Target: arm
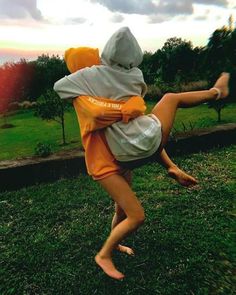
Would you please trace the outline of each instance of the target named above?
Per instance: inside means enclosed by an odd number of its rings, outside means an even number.
[[[121,101],[113,100],[106,98],[87,96],[78,96],[73,102],[74,107],[76,111],[81,127],[84,131],[86,133],[105,128],[119,121],[128,122],[132,118],[139,116],[145,108],[144,100],[140,97],[132,97],[127,101]]]
[[[164,148],[162,150],[159,156],[159,162],[162,166],[166,168],[169,176],[175,179],[177,182],[183,186],[189,187],[190,186],[196,185],[198,182],[195,178],[189,175],[179,168],[178,167],[169,157]]]
[[[78,97],[80,94],[78,86],[70,79],[66,76],[55,82],[53,89],[58,94],[61,99],[72,99]]]
[[[142,97],[138,96],[132,96],[129,100],[122,105],[121,109],[122,117],[122,121],[126,123],[131,119],[133,119],[141,115],[145,115],[144,114],[146,110],[146,106],[144,101]]]
[[[90,101],[90,102],[85,103],[85,99],[83,102],[81,107],[87,108],[89,112],[90,107],[93,109],[96,104],[96,112],[95,116],[106,119],[110,117],[112,108],[116,111],[119,110],[119,117],[113,123],[121,120],[126,123],[131,119],[133,119],[139,116],[144,114],[146,107],[144,100],[141,96],[131,96],[128,101],[120,101],[107,98],[94,97],[88,94],[90,90],[85,87],[81,87],[79,79],[79,72],[76,72],[59,80],[54,84],[54,91],[58,94],[61,99],[65,99],[69,100],[74,99],[79,96],[94,98],[94,102]],[[101,100],[101,104],[98,103],[99,100]],[[99,117],[99,110],[101,111]],[[104,127],[112,125],[110,124]]]

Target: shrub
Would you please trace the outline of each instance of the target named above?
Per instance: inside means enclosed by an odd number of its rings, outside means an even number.
[[[178,81],[178,80],[172,83],[167,83],[158,78],[157,80],[156,78],[155,85],[159,88],[161,93],[165,94],[166,93],[171,93],[183,92],[192,91],[203,90],[208,88],[208,83],[206,80],[198,81],[194,81],[186,83],[185,83]]]
[[[178,84],[178,82],[170,83],[164,82],[159,76],[155,81],[155,86],[158,87],[163,95],[166,93],[171,93],[180,92],[179,82]]]
[[[195,81],[184,84],[181,84],[180,86],[181,92],[194,91],[203,90],[208,89],[209,85],[208,86],[208,81],[204,80],[200,80],[202,81]]]
[[[40,142],[36,145],[35,150],[35,155],[42,157],[46,157],[50,155],[51,153],[52,155],[52,149],[50,145],[51,144],[44,143],[40,143]]]
[[[147,92],[145,96],[146,101],[147,100],[151,100],[152,102],[152,100],[156,101],[160,100],[163,94],[162,93],[160,89],[157,85],[149,85],[148,88]]]

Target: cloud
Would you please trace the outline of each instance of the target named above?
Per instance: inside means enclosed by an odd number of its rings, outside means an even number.
[[[78,17],[76,18],[67,18],[64,23],[67,25],[73,25],[82,24],[86,22],[86,19],[82,17]]]
[[[207,17],[206,15],[201,15],[203,16],[198,16],[194,17],[194,20],[200,21],[204,21],[208,18]]]
[[[121,14],[115,13],[116,14],[112,14],[114,15],[110,18],[111,22],[116,23],[121,23],[124,19],[124,18]]]
[[[172,17],[180,15],[192,15],[194,11],[193,6],[194,4],[215,5],[222,7],[227,7],[230,1],[226,0],[167,0],[128,0],[130,1],[122,0],[118,0],[114,1],[110,0],[89,0],[93,3],[98,3],[107,8],[113,12],[129,14],[134,14],[145,15],[149,16],[149,21],[150,23],[167,21]]]
[[[0,0],[0,18],[7,19],[22,19],[26,18],[30,16],[33,20],[39,21],[43,20],[43,17],[40,10],[37,7],[37,1],[35,0]]]
[[[229,3],[229,1],[227,0],[193,0],[193,3],[196,4],[210,5],[214,5],[218,6],[227,7]]]
[[[148,23],[153,24],[157,23],[161,23],[169,20],[170,18],[171,20],[171,17],[167,15],[156,14],[154,15],[150,15],[148,18]]]
[[[107,7],[110,11],[115,12],[120,12],[130,14],[128,13],[144,14],[142,15],[149,14],[151,10],[156,8],[156,6],[151,2],[153,1],[145,0],[130,0],[132,1],[118,0],[114,1],[110,0],[89,0],[93,3],[99,3],[104,6]]]

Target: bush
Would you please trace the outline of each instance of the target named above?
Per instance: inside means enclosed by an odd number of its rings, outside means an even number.
[[[155,85],[149,85],[148,88],[147,92],[145,96],[145,99],[148,100],[152,101],[156,101],[160,100],[163,94],[162,93],[159,87]]]
[[[52,155],[52,149],[50,144],[44,143],[38,143],[35,148],[35,155],[42,157],[46,157],[50,155],[51,153]]]
[[[173,93],[180,92],[180,86],[178,82],[169,83],[165,82],[159,77],[157,78],[156,78],[155,82],[155,86],[158,87],[163,95],[166,93]]]
[[[184,84],[181,84],[180,87],[181,92],[196,91],[204,90],[209,88],[209,84],[208,81],[204,80],[200,80],[202,81],[195,81]]]
[[[167,83],[162,80],[159,77],[155,82],[156,87],[160,89],[160,93],[164,93],[162,94],[169,93],[176,93],[181,92],[194,91],[203,90],[208,88],[208,81],[204,80],[200,81],[194,81],[186,83],[176,80],[175,82],[171,83]]]

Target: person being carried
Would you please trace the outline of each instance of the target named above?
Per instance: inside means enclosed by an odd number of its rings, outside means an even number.
[[[97,49],[84,47],[78,48],[71,48],[65,52],[65,59],[68,69],[72,74],[63,78],[55,83],[54,89],[62,99],[74,98],[73,103],[80,121],[81,128],[87,132],[83,132],[82,141],[85,146],[86,155],[86,162],[89,174],[96,180],[101,179],[115,173],[120,170],[120,165],[124,166],[126,162],[130,165],[139,166],[139,160],[142,165],[142,159],[146,160],[147,157],[153,155],[158,149],[161,138],[161,124],[157,117],[152,114],[146,116],[142,116],[146,108],[145,104],[142,98],[145,95],[147,87],[144,82],[142,72],[136,67],[142,60],[142,52],[136,40],[127,27],[123,28],[114,34],[107,44],[102,54],[102,65],[99,56]],[[88,139],[87,134],[95,128],[99,129],[110,126],[104,130],[106,141],[115,159],[112,160],[101,157],[101,161],[94,166],[94,162],[99,157],[95,156],[94,144],[87,144],[95,134],[90,134]],[[127,46],[131,47],[129,49],[133,54],[126,55],[127,62],[131,64],[129,69],[117,65],[109,66],[114,63],[113,59],[122,59],[120,52],[124,51],[123,47]],[[169,159],[164,150],[160,153],[160,157],[164,162],[165,167],[168,167]],[[138,116],[141,116],[133,121],[129,120]],[[117,121],[122,121],[115,124],[111,124]],[[84,96],[89,95],[89,100]],[[117,166],[117,161],[120,161],[119,166]],[[109,98],[108,102],[104,97]],[[188,185],[187,178],[185,185]]]
[[[111,233],[100,251],[95,258],[96,262],[104,271],[109,276],[116,279],[124,279],[124,274],[118,271],[112,261],[112,252],[126,236],[137,229],[144,222],[144,211],[138,199],[130,186],[128,170],[121,167],[127,162],[132,166],[133,161],[148,159],[156,153],[159,154],[170,175],[186,186],[196,184],[196,180],[179,169],[169,158],[163,148],[167,141],[175,116],[176,111],[178,107],[191,107],[207,101],[225,98],[229,92],[228,86],[229,74],[223,73],[214,86],[208,90],[175,94],[171,93],[164,95],[154,108],[149,116],[140,116],[126,123],[118,122],[108,127],[86,132],[86,126],[84,130],[85,139],[90,137],[87,142],[88,147],[101,145],[103,149],[96,149],[96,158],[104,159],[104,164],[100,163],[100,172],[96,168],[97,161],[93,163],[88,161],[88,152],[86,162],[90,175],[102,185],[116,203],[116,214],[113,219],[113,225]],[[86,108],[82,110],[80,103],[86,95],[86,100],[91,102],[91,97],[99,101],[100,97],[106,97],[105,101],[112,99],[118,102],[127,101],[133,96],[143,96],[146,90],[141,71],[136,67],[142,62],[142,52],[135,38],[128,28],[122,28],[112,35],[105,47],[102,54],[102,64],[80,70],[56,82],[54,88],[61,98],[75,98],[73,102],[81,123],[81,115],[86,122]],[[101,110],[96,112],[96,122],[106,121],[105,112]],[[131,136],[135,136],[132,140],[127,136],[128,128]],[[159,144],[151,145],[150,142]]]

